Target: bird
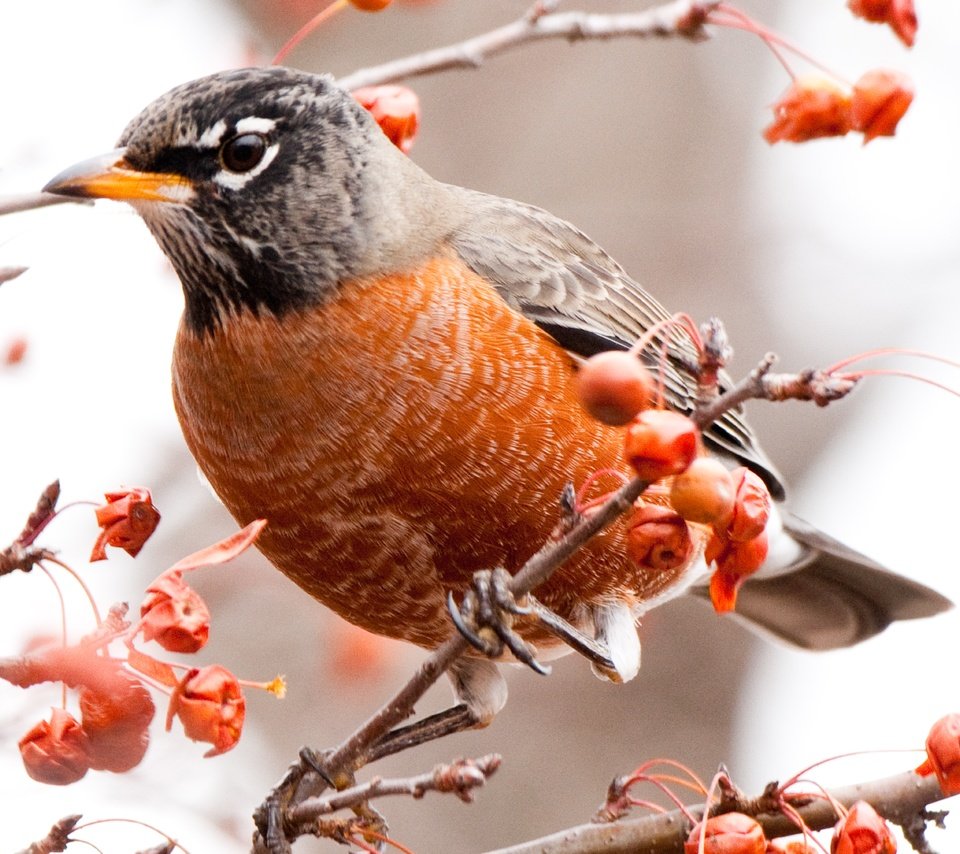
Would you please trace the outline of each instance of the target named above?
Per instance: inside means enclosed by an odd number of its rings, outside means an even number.
[[[436,181],[391,143],[365,109],[330,76],[273,66],[225,71],[180,85],[147,106],[124,130],[115,149],[60,172],[44,189],[61,195],[128,201],[167,255],[183,286],[184,308],[172,356],[173,401],[186,442],[203,476],[239,524],[268,519],[257,546],[280,571],[346,620],[373,632],[433,649],[456,632],[446,607],[449,595],[463,596],[482,571],[515,572],[552,534],[558,495],[604,466],[622,467],[623,431],[588,417],[576,397],[575,378],[583,360],[604,350],[626,350],[646,331],[672,315],[609,255],[575,226],[535,206]],[[805,649],[832,649],[863,641],[896,620],[934,615],[951,605],[935,591],[880,566],[781,509],[771,521],[771,556],[739,595],[737,614],[761,630]],[[625,559],[623,525],[615,525],[591,541],[535,592],[542,605],[607,654],[597,674],[618,682],[634,678],[641,662],[637,622],[648,609],[685,593],[702,591],[706,568],[700,556],[673,570],[649,571]],[[487,725],[506,703],[506,684],[497,661],[476,653],[461,657],[450,669],[459,727]],[[738,408],[703,431],[710,454],[758,473],[776,499],[784,498],[782,479]],[[692,410],[697,381],[675,345],[656,367],[670,408]],[[545,660],[570,650],[539,621],[519,618],[514,629]]]

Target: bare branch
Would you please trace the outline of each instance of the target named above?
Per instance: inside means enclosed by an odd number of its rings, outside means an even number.
[[[374,777],[369,782],[340,791],[325,797],[309,798],[289,810],[287,818],[292,824],[312,824],[321,816],[343,809],[357,806],[375,798],[391,795],[406,795],[419,799],[427,792],[453,793],[466,802],[473,801],[472,790],[483,785],[501,764],[501,757],[496,754],[491,754],[475,759],[463,759],[447,764],[439,764],[431,771],[413,777],[388,779]]]
[[[370,85],[382,84],[452,69],[477,68],[488,58],[531,42],[547,39],[563,39],[570,41],[622,38],[681,37],[694,41],[704,40],[708,35],[704,26],[709,13],[720,1],[674,0],[662,5],[634,13],[610,14],[549,11],[554,4],[535,5],[531,11],[512,23],[458,43],[434,49],[351,73],[338,81],[344,88],[351,90]]]
[[[683,850],[683,842],[690,828],[681,811],[676,811],[634,819],[623,819],[609,823],[579,825],[541,838],[486,853],[489,854],[593,854],[601,851],[605,854],[624,854],[641,851],[651,854],[677,854]],[[865,800],[875,807],[880,814],[897,824],[907,824],[924,812],[926,806],[944,798],[935,777],[920,778],[912,772],[859,784],[832,791],[831,796],[848,807],[858,800]],[[794,807],[812,830],[828,829],[835,824],[837,818],[828,800],[813,797],[806,805]],[[768,838],[798,833],[798,828],[782,814],[756,816]],[[704,813],[702,806],[689,808],[698,818]]]
[[[78,814],[64,817],[53,825],[45,838],[36,842],[19,852],[19,854],[53,854],[65,851],[70,841],[69,835],[83,816]]]
[[[696,409],[693,418],[701,429],[714,421],[727,411],[751,399],[762,399],[778,402],[789,400],[811,401],[821,407],[847,396],[857,384],[858,380],[847,375],[833,374],[817,369],[810,369],[790,374],[769,373],[777,358],[772,354],[767,354],[749,375],[729,389]]]
[[[7,214],[16,213],[67,203],[92,205],[93,201],[89,199],[74,198],[56,195],[49,193],[32,193],[26,194],[0,196],[0,216]]]
[[[5,267],[0,267],[0,284],[15,279],[24,273],[29,268],[22,266],[7,266]]]
[[[53,553],[43,548],[35,547],[33,543],[55,514],[55,508],[60,492],[59,479],[46,486],[41,494],[23,529],[15,541],[9,546],[0,550],[0,576],[18,570],[29,572],[38,561],[53,557]]]

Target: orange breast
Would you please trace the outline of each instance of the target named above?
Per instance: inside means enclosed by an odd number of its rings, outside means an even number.
[[[230,319],[218,333],[201,339],[181,326],[173,358],[174,399],[186,440],[202,470],[239,524],[261,516],[269,521],[258,545],[271,561],[301,587],[352,622],[376,632],[429,646],[451,633],[444,600],[448,589],[463,589],[477,569],[504,566],[514,571],[546,540],[558,517],[558,497],[566,481],[580,482],[595,469],[620,464],[621,433],[585,417],[574,397],[572,358],[529,321],[508,307],[487,284],[454,258],[442,258],[411,274],[345,283],[323,306],[279,318],[246,314]],[[622,531],[615,528],[566,565],[537,594],[546,604],[571,620],[581,618],[583,604],[611,598],[644,599],[659,593],[674,577],[643,575],[622,556]]]

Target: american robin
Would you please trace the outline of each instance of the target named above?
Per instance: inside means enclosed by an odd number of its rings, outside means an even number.
[[[123,132],[117,150],[64,171],[44,189],[54,193],[130,201],[157,240],[181,279],[186,304],[173,355],[173,399],[187,443],[207,480],[240,524],[262,516],[270,521],[257,545],[273,563],[311,595],[357,626],[430,648],[452,635],[446,595],[465,591],[477,570],[500,568],[513,572],[548,538],[556,520],[551,510],[567,482],[580,482],[596,469],[621,463],[622,432],[585,416],[573,392],[578,360],[602,350],[625,348],[668,313],[607,254],[574,226],[532,206],[435,181],[390,143],[365,110],[330,78],[281,68],[224,72],[179,86],[147,107]],[[937,593],[880,567],[783,512],[774,520],[769,565],[740,594],[739,615],[794,644],[819,650],[856,643],[896,620],[935,614],[950,604]],[[543,605],[603,645],[616,679],[632,679],[641,659],[635,623],[646,610],[695,586],[707,573],[701,559],[671,571],[652,572],[633,565],[624,557],[624,530],[616,526],[593,541],[536,592]],[[477,655],[460,659],[450,674],[470,724],[488,722],[506,701],[506,685],[495,664]],[[738,410],[725,414],[704,436],[715,453],[751,468],[782,498],[781,481]],[[674,351],[661,370],[672,407],[689,410],[696,384]],[[519,620],[517,631],[547,655],[568,649],[536,621]]]

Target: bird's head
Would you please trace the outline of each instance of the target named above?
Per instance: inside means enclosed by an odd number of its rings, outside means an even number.
[[[320,302],[339,282],[416,262],[417,253],[426,253],[432,232],[417,226],[416,209],[438,207],[429,195],[443,191],[388,142],[368,113],[328,77],[281,68],[257,68],[220,73],[181,85],[153,102],[125,128],[116,150],[65,170],[43,189],[56,194],[127,201],[135,207],[176,269],[186,293],[186,322],[198,332],[214,331],[228,313],[244,309],[280,313]]]

